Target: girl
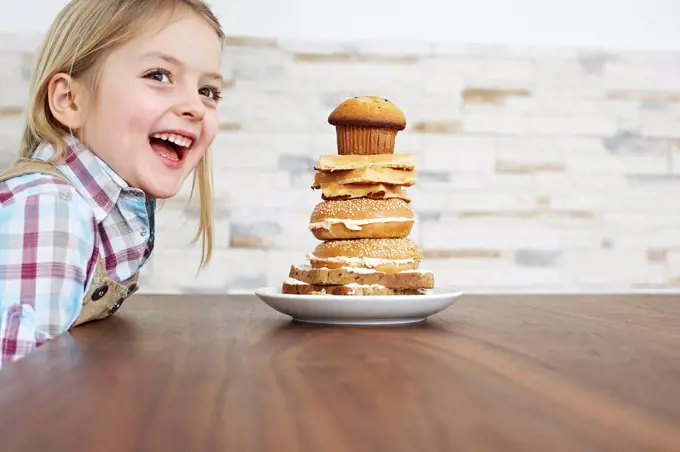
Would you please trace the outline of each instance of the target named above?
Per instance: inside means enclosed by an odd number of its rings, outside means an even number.
[[[211,186],[208,148],[217,133],[217,104],[222,83],[220,71],[224,35],[217,18],[201,0],[72,0],[59,14],[48,32],[37,61],[19,160],[0,176],[0,366],[23,357],[41,344],[75,326],[112,315],[129,296],[138,290],[138,273],[153,251],[155,200],[173,196],[194,169],[193,189],[198,188],[201,206],[199,228],[195,240],[202,239],[202,266],[209,262],[212,248]]]

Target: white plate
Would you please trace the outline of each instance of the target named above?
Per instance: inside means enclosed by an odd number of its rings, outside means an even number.
[[[391,325],[423,322],[428,317],[438,313],[451,306],[462,293],[441,288],[432,290],[430,294],[422,295],[394,296],[357,296],[305,295],[281,294],[281,287],[267,287],[256,290],[255,294],[269,306],[279,312],[289,316],[300,322],[345,325]]]

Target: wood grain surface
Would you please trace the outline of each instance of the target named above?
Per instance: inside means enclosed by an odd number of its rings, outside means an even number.
[[[326,327],[293,323],[253,297],[185,296],[136,296],[114,318],[79,328],[0,372],[0,450],[13,452],[110,451],[391,451],[680,451],[680,297],[671,295],[619,296],[465,295],[448,310],[419,325],[404,327]]]

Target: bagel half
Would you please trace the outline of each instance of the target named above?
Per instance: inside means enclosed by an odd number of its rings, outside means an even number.
[[[345,267],[368,268],[387,273],[394,273],[409,270],[414,270],[418,268],[423,258],[422,251],[417,243],[407,238],[381,238],[373,239],[336,240],[322,242],[315,248],[314,252],[307,256],[311,267],[336,269]]]
[[[312,212],[310,219],[309,228],[317,239],[322,240],[357,239],[374,238],[403,238],[408,237],[416,220],[413,213],[405,201],[397,198],[383,199],[356,198],[345,200],[332,200],[319,203]]]

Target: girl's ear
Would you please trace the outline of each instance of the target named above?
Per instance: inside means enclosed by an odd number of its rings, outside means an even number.
[[[82,84],[75,80],[69,75],[62,73],[58,73],[52,77],[48,85],[48,101],[50,110],[53,116],[64,126],[74,131],[81,129],[83,125],[85,116],[84,111],[86,92]]]

